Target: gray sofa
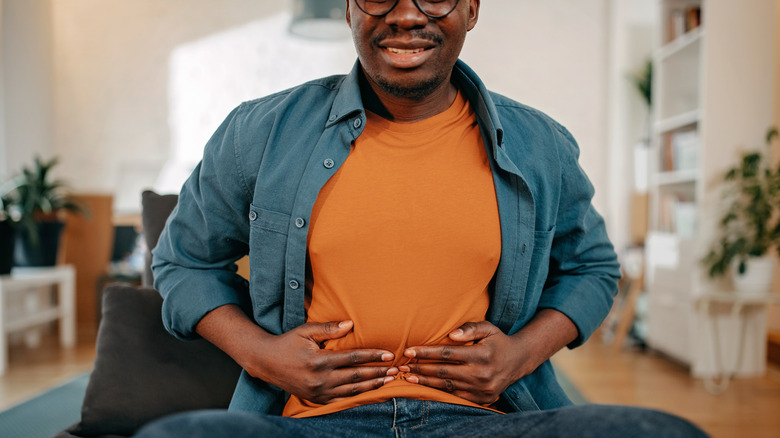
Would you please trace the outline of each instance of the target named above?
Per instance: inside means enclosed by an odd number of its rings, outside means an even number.
[[[102,316],[96,344],[96,358],[83,401],[80,421],[58,434],[55,438],[78,437],[125,437],[133,435],[144,424],[166,415],[189,410],[227,408],[240,372],[239,366],[230,358],[211,344],[203,340],[185,342],[177,340],[164,329],[161,319],[162,298],[151,286],[151,270],[144,275],[144,288],[118,283],[107,286],[103,293]],[[175,195],[160,195],[147,191],[142,194],[144,234],[148,249],[155,246],[166,219],[175,206],[177,199]]]

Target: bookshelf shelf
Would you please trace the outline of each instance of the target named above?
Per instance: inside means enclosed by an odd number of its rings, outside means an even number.
[[[689,170],[667,171],[656,173],[654,176],[654,181],[657,186],[669,186],[691,184],[697,182],[698,178],[698,171],[694,168]]]
[[[699,108],[666,118],[655,123],[655,129],[656,133],[662,133],[672,131],[686,126],[695,124],[699,122],[701,117],[701,112]]]
[[[700,26],[689,31],[667,44],[658,49],[657,55],[657,59],[662,61],[675,55],[687,49],[700,43],[704,36],[704,29]]]

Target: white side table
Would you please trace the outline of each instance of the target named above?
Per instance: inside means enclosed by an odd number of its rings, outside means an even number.
[[[70,348],[74,346],[76,341],[75,324],[75,269],[70,264],[52,267],[30,268],[14,268],[10,275],[0,275],[0,375],[5,373],[8,363],[8,351],[7,338],[10,333],[30,329],[47,322],[59,320],[60,343],[64,347]],[[42,287],[53,286],[58,294],[55,306],[25,306],[21,309],[9,309],[8,304],[14,294],[25,294],[38,291]]]
[[[710,392],[717,393],[724,391],[728,386],[730,378],[735,376],[750,377],[764,375],[766,367],[766,313],[768,304],[780,300],[780,294],[734,292],[730,291],[719,291],[702,294],[696,301],[699,336],[694,348],[699,350],[693,365],[694,374],[704,378],[705,385]]]

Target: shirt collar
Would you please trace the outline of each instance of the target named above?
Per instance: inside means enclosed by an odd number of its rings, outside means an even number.
[[[482,121],[489,134],[493,148],[502,148],[503,132],[495,105],[487,89],[474,71],[462,61],[458,60],[453,71],[454,80],[473,106],[478,116]],[[357,112],[366,113],[362,101],[359,82],[360,66],[359,60],[354,63],[352,70],[344,79],[338,91],[331,109],[326,126],[329,127],[352,115]]]
[[[336,95],[326,124],[326,128],[331,126],[351,116],[357,112],[364,113],[365,111],[362,101],[359,82],[360,68],[360,63],[356,60],[351,71],[344,79]]]

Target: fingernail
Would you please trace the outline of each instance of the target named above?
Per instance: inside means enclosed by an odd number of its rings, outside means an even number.
[[[381,356],[381,360],[384,361],[390,361],[394,359],[394,355],[391,353],[383,353]]]
[[[410,349],[406,349],[404,352],[404,355],[408,357],[414,357],[416,356],[416,352],[414,350]]]
[[[383,384],[386,384],[395,380],[395,378],[393,377],[385,377],[383,381]]]
[[[386,373],[387,376],[392,376],[396,375],[399,371],[399,369],[394,367],[389,369],[388,369]]]
[[[451,335],[456,336],[460,336],[464,333],[462,329],[459,328],[451,332]]]
[[[406,377],[406,381],[412,383],[419,383],[419,381],[418,377],[411,375],[413,376],[408,376]]]
[[[406,366],[400,366],[398,367],[399,371],[407,373],[412,371],[411,370],[410,367]]]
[[[348,321],[342,321],[338,323],[338,327],[341,328],[348,327],[346,326],[350,325],[351,321],[347,320]]]

